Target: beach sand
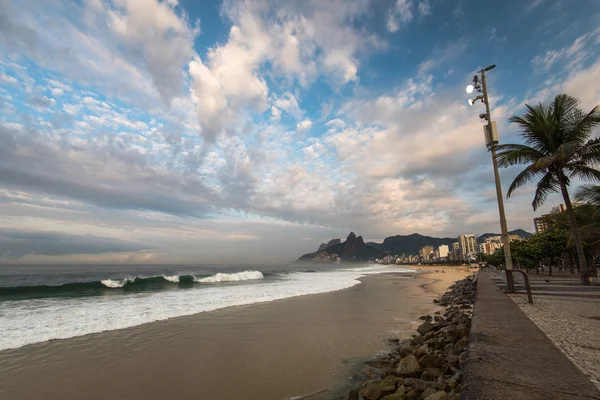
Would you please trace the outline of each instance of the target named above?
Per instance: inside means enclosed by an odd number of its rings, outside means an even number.
[[[125,329],[42,343],[0,352],[0,399],[91,399],[284,399],[307,395],[328,389],[348,379],[350,369],[361,359],[373,357],[386,349],[385,338],[410,336],[419,322],[418,317],[438,308],[431,302],[453,282],[467,275],[464,268],[428,267],[426,273],[372,275],[361,279],[362,284],[341,291],[293,298],[247,306],[233,307],[196,315],[171,319]]]

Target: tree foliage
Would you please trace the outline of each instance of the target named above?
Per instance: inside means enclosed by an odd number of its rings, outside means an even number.
[[[524,164],[525,168],[514,179],[508,190],[508,198],[518,188],[533,182],[537,184],[532,206],[534,210],[543,204],[549,194],[560,191],[566,204],[568,217],[580,264],[582,283],[589,284],[590,272],[587,267],[587,263],[575,216],[567,188],[573,178],[600,183],[600,171],[594,169],[600,165],[600,138],[590,138],[594,127],[600,125],[600,105],[585,113],[579,106],[579,100],[566,94],[558,94],[549,104],[526,105],[527,110],[523,116],[512,116],[510,121],[519,125],[524,144],[507,144],[497,146],[499,165],[505,167]]]

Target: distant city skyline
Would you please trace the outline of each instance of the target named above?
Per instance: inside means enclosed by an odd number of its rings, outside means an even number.
[[[48,0],[4,0],[0,12],[0,41],[0,263],[277,263],[291,261],[328,240],[355,231],[376,242],[390,235],[418,233],[439,237],[456,237],[463,232],[500,232],[490,157],[485,148],[479,107],[468,107],[465,87],[478,69],[496,63],[488,77],[490,100],[502,143],[518,142],[517,128],[506,122],[511,115],[523,113],[524,104],[545,101],[562,91],[578,97],[586,110],[600,103],[599,1],[579,0],[576,7],[559,0],[505,2],[406,0],[248,0],[212,2],[185,0],[122,1],[118,0]],[[506,201],[508,228],[533,231],[532,218],[549,212],[561,199],[553,194],[535,214],[531,207],[533,187],[529,185]],[[505,195],[519,168],[500,170]]]

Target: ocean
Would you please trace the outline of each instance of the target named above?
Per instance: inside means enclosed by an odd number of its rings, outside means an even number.
[[[390,272],[412,272],[411,269],[396,266],[370,265],[329,265],[290,264],[269,266],[261,265],[53,265],[0,265],[0,350],[17,348],[30,344],[131,327],[161,320],[211,311],[227,307],[266,302],[293,297],[335,291],[351,287],[360,283],[359,278],[366,275]]]

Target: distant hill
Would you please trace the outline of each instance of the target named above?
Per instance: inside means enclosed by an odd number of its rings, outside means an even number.
[[[522,229],[514,229],[516,230],[509,231],[508,234],[511,235],[517,235],[521,237],[526,238],[531,237],[533,234],[526,231]],[[477,237],[477,242],[480,243],[484,243],[486,238],[488,238],[494,236],[500,236],[500,233],[486,233]]]
[[[335,262],[338,257],[344,262],[364,262],[376,259],[381,257],[381,253],[374,248],[364,243],[362,236],[357,237],[352,231],[348,236],[345,242],[339,244],[339,239],[330,241],[327,245],[322,244],[316,252],[306,254],[300,257],[297,261],[320,262]]]
[[[451,251],[452,243],[457,242],[457,238],[437,238],[414,233],[410,235],[398,235],[385,238],[383,243],[377,243],[369,242],[368,245],[378,250],[383,254],[400,255],[417,255],[424,246],[431,245],[436,249],[441,245],[448,245]]]
[[[436,249],[441,245],[448,245],[450,250],[452,250],[452,244],[458,241],[458,238],[439,238],[421,235],[417,233],[409,235],[397,235],[388,237],[384,239],[383,243],[370,242],[365,244],[361,236],[357,237],[352,231],[345,242],[341,243],[339,239],[334,239],[325,244],[321,244],[316,252],[306,254],[300,257],[297,261],[326,262],[335,262],[338,257],[343,261],[349,261],[362,262],[381,258],[386,255],[418,255],[421,249],[426,246],[431,245]],[[527,238],[533,235],[521,229],[516,229],[508,233]],[[477,237],[477,243],[483,243],[487,237],[498,236],[501,234],[486,233]]]

